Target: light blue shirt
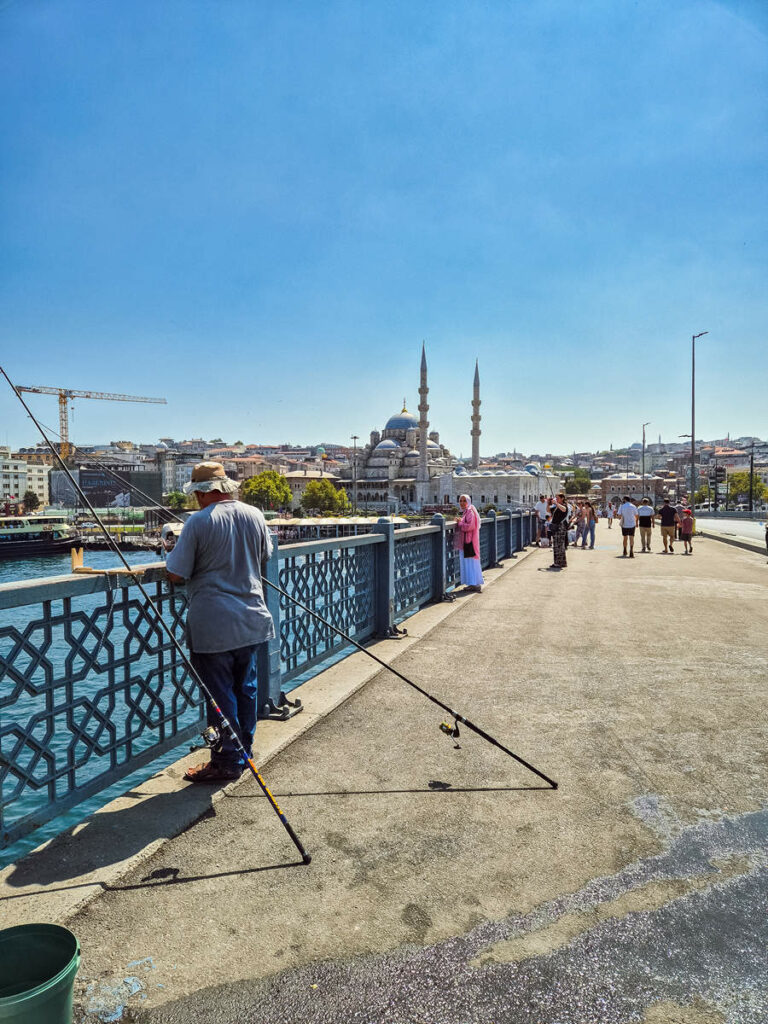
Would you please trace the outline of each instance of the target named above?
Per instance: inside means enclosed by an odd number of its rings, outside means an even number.
[[[167,571],[186,579],[189,598],[187,633],[190,649],[197,653],[211,653],[232,650],[274,638],[274,624],[264,599],[261,565],[272,554],[272,541],[262,513],[254,507],[233,500],[214,503],[192,515],[185,524],[174,548],[166,558]]]

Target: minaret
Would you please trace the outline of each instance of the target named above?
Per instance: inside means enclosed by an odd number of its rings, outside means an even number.
[[[481,404],[480,395],[480,384],[478,363],[476,359],[476,365],[473,385],[472,414],[471,420],[472,424],[471,436],[472,440],[472,457],[471,468],[476,471],[479,467],[479,440],[481,432],[479,424],[481,419],[479,409]]]
[[[419,456],[418,481],[423,483],[428,482],[429,478],[427,455],[428,428],[429,424],[427,417],[429,406],[427,402],[428,389],[427,382],[427,367],[425,346],[423,342],[421,364],[419,394],[420,400],[418,409],[420,414],[419,429]]]

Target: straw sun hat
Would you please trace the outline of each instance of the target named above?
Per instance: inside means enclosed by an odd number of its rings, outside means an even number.
[[[190,481],[183,486],[184,492],[188,494],[196,492],[205,493],[216,490],[228,494],[235,493],[239,486],[236,482],[227,477],[223,465],[217,462],[207,461],[194,466]]]

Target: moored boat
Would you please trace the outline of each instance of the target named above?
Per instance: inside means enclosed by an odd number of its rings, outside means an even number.
[[[67,514],[50,514],[15,516],[0,516],[0,558],[15,558],[33,555],[48,555],[66,553],[72,547],[80,543],[80,537],[75,527],[69,523]]]

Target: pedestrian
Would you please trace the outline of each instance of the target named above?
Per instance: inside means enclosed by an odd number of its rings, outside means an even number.
[[[579,500],[576,504],[570,523],[571,528],[573,531],[573,546],[577,548],[580,537],[582,540],[582,548],[584,545],[584,529],[586,521],[586,513],[583,501]]]
[[[621,505],[618,510],[618,514],[621,520],[622,526],[623,550],[622,557],[627,557],[627,544],[629,540],[629,558],[634,558],[634,539],[637,522],[637,507],[630,501],[628,496],[624,496]]]
[[[655,514],[653,509],[650,504],[649,498],[645,497],[637,509],[638,523],[641,542],[641,552],[651,552],[651,544],[652,528],[655,522]]]
[[[675,534],[676,526],[679,521],[679,517],[677,511],[671,504],[669,498],[665,498],[661,509],[659,512],[659,516],[661,527],[661,534],[664,547],[663,553],[674,553],[673,543],[675,538]]]
[[[193,665],[250,757],[257,720],[257,664],[267,642],[275,636],[273,621],[264,598],[262,576],[272,550],[271,538],[261,511],[236,499],[238,485],[228,478],[220,462],[201,462],[194,467],[190,482],[184,485],[185,493],[193,493],[201,510],[189,517],[165,563],[170,581],[176,584],[187,583],[189,602],[186,630]],[[210,761],[188,769],[184,778],[195,783],[215,783],[240,777],[245,764],[235,742],[223,732],[212,749]],[[221,720],[209,706],[208,725],[218,728]]]
[[[613,520],[615,515],[615,510],[612,502],[609,502],[608,504],[606,513],[608,521],[608,528],[611,529]]]
[[[459,502],[462,515],[456,519],[456,526],[454,532],[454,548],[460,551],[460,582],[465,585],[468,590],[480,592],[484,582],[480,562],[480,516],[471,501],[469,495],[460,495]]]
[[[598,515],[592,503],[588,501],[585,504],[585,523],[584,527],[582,547],[586,546],[587,535],[590,539],[590,549],[593,550],[595,545],[595,539],[596,527]]]
[[[546,499],[544,494],[540,494],[538,502],[534,505],[534,509],[537,514],[537,545],[540,546],[541,539],[544,534],[544,529],[546,521],[548,507]]]
[[[559,571],[567,567],[566,550],[566,539],[568,508],[564,493],[558,493],[555,499],[549,499],[549,505],[551,516],[551,534],[553,553],[553,564],[548,567],[548,571]]]
[[[675,510],[678,516],[678,519],[675,525],[676,529],[676,538],[680,540],[681,534],[681,525],[684,512],[684,507],[683,503],[678,500],[677,504],[675,506]]]
[[[694,522],[692,515],[692,510],[686,507],[683,511],[683,516],[680,525],[680,536],[683,542],[684,548],[684,554],[692,555],[692,537]]]

